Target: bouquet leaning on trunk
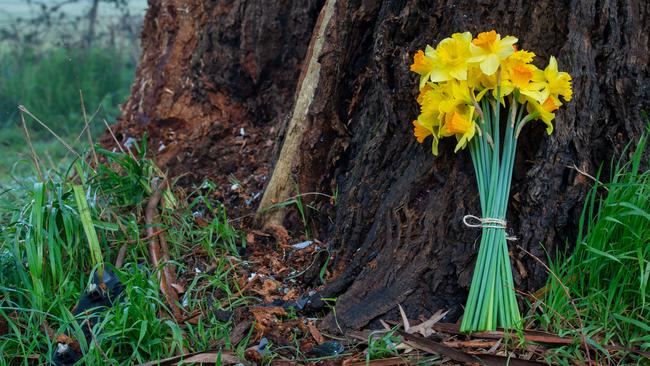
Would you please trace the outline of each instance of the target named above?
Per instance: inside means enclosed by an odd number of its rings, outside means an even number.
[[[510,36],[502,37],[493,30],[479,34],[475,39],[469,32],[455,34],[440,41],[436,47],[427,46],[416,53],[410,69],[420,76],[418,103],[421,112],[413,124],[415,137],[420,144],[430,137],[433,155],[438,155],[438,144],[442,137],[456,137],[455,152],[467,147],[471,155],[477,179],[482,216],[466,215],[463,222],[469,227],[482,227],[480,248],[461,327],[462,331],[469,332],[521,327],[521,318],[516,300],[507,242],[510,238],[506,234],[506,213],[517,142],[523,127],[532,121],[539,120],[545,124],[547,133],[552,134],[554,112],[572,97],[571,77],[568,73],[559,71],[556,59],[552,55],[543,71],[532,64],[535,54],[516,47],[517,38]]]

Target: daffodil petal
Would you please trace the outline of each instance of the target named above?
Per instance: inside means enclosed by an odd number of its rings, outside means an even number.
[[[500,64],[498,56],[495,54],[490,54],[481,62],[480,67],[483,72],[487,75],[493,75],[497,70]]]

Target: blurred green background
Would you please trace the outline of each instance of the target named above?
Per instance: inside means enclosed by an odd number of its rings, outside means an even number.
[[[139,35],[147,0],[64,0],[58,1],[4,0],[0,12],[0,152],[0,183],[4,188],[25,180],[34,174],[18,108],[22,105],[68,143],[72,147],[82,150],[88,147],[88,136],[79,136],[85,125],[80,93],[83,97],[92,135],[96,138],[105,131],[105,122],[113,124],[120,113],[119,107],[128,97],[139,54]],[[61,166],[73,156],[52,134],[31,117],[25,114],[25,121],[35,150],[44,170]]]

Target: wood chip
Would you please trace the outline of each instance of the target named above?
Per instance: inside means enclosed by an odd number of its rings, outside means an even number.
[[[308,329],[310,333],[314,339],[318,344],[321,344],[325,342],[324,338],[320,332],[311,321],[307,325]]]

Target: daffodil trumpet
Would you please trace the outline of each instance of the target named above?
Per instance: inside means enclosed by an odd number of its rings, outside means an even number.
[[[415,54],[411,70],[420,75],[418,103],[421,112],[413,123],[415,138],[421,143],[432,136],[431,153],[438,155],[438,145],[442,138],[454,136],[457,142],[454,152],[468,147],[473,163],[478,187],[482,218],[477,218],[482,231],[479,251],[461,326],[462,331],[469,332],[494,330],[498,328],[520,328],[522,324],[516,297],[508,250],[506,227],[506,215],[518,138],[524,126],[535,120],[543,121],[548,134],[552,134],[554,113],[564,102],[570,101],[572,95],[570,74],[558,71],[557,60],[552,56],[544,71],[531,64],[535,55],[531,52],[516,49],[517,38],[510,36],[502,37],[494,31],[480,33],[474,40],[469,32],[455,34],[441,41],[435,48],[428,46]]]

